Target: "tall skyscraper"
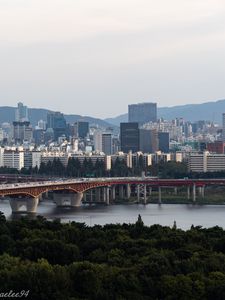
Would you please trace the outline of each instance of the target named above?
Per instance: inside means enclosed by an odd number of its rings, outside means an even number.
[[[110,133],[103,133],[102,136],[102,151],[107,155],[111,155],[112,153],[112,134]]]
[[[159,145],[159,150],[165,153],[168,153],[169,151],[169,133],[167,132],[160,132],[158,133]]]
[[[28,110],[27,106],[24,106],[22,102],[19,102],[17,105],[17,107],[15,111],[15,119],[17,122],[21,122],[28,121]]]
[[[25,141],[31,142],[33,137],[32,127],[28,121],[20,122],[22,121],[14,121],[13,124],[13,137],[15,141],[15,142],[19,143],[23,143]]]
[[[139,151],[139,124],[136,122],[131,122],[129,123],[120,123],[120,135],[121,147],[121,151],[126,152],[124,153],[129,153],[129,151],[135,152]]]
[[[77,121],[75,124],[77,134],[79,138],[83,138],[84,140],[85,136],[86,138],[89,132],[89,122],[83,121]]]
[[[159,147],[158,133],[154,128],[153,130],[147,129],[140,129],[140,145],[139,150],[143,152],[144,153],[153,153],[157,151],[158,151]]]
[[[100,130],[96,130],[94,133],[93,137],[94,143],[94,147],[95,151],[103,152],[102,151],[102,132]]]
[[[54,138],[56,141],[59,137],[64,135],[67,136],[67,131],[68,133],[66,121],[63,114],[59,112],[51,112],[47,114],[47,129],[48,129],[52,128],[54,132]]]
[[[142,124],[150,122],[157,122],[157,104],[155,103],[138,103],[140,104],[136,104],[128,105],[128,121],[131,122],[137,122],[142,125]]]

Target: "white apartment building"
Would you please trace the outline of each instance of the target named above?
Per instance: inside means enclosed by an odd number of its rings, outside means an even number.
[[[66,166],[67,166],[69,158],[71,155],[70,153],[58,151],[52,151],[50,152],[42,152],[41,157],[41,162],[45,163],[46,165],[50,160],[52,163],[54,159],[59,159],[65,167]]]
[[[216,154],[206,151],[203,153],[190,153],[188,159],[188,170],[194,172],[211,172],[224,171],[225,169],[225,154]]]
[[[41,159],[42,155],[40,151],[25,151],[24,154],[24,167],[28,169],[31,168],[39,167],[37,168],[39,168],[41,163]]]
[[[4,150],[3,157],[3,166],[9,167],[10,168],[14,168],[20,170],[24,167],[24,153],[23,151],[13,150]]]

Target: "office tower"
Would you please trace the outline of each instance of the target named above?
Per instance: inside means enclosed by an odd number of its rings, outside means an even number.
[[[102,132],[100,130],[96,130],[94,133],[93,137],[94,145],[94,150],[100,152],[102,152]]]
[[[27,106],[24,106],[23,103],[19,102],[17,105],[17,107],[15,111],[15,120],[18,122],[28,121],[28,110]]]
[[[158,134],[159,146],[159,150],[165,153],[169,153],[169,133],[167,132],[159,132]]]
[[[111,155],[112,153],[112,134],[110,133],[103,133],[102,136],[102,151],[107,155]]]
[[[142,124],[150,122],[157,122],[157,104],[155,103],[138,103],[140,104],[136,104],[128,105],[128,121],[131,122],[137,122],[142,125]]]
[[[77,135],[80,138],[84,138],[82,139],[86,138],[89,132],[89,122],[81,121],[76,122],[75,124]]]
[[[120,123],[120,135],[121,147],[121,151],[126,152],[124,153],[129,153],[129,151],[135,152],[139,151],[139,126],[137,122],[131,122],[129,123]]]
[[[44,144],[45,142],[45,131],[42,129],[35,129],[33,132],[33,138],[36,145]]]
[[[68,134],[66,133],[68,133],[66,121],[63,114],[59,112],[51,112],[47,114],[47,129],[52,128],[54,133],[54,140],[58,140],[58,138],[64,135],[67,136]]]
[[[141,129],[139,130],[140,134],[140,145],[139,150],[143,152],[144,153],[153,153],[157,151],[158,151],[159,144],[158,137],[158,133],[154,128],[153,130],[147,129]]]
[[[23,122],[19,121],[14,121],[13,124],[13,137],[16,142],[23,143],[24,141],[28,141],[31,142],[33,137],[32,130],[32,126],[31,128],[30,122],[26,121]]]

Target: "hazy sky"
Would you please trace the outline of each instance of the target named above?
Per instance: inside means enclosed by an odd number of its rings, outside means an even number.
[[[15,105],[19,100],[31,107],[44,107],[64,112],[102,117],[110,117],[126,112],[128,103],[155,101],[160,106],[169,106],[188,103],[198,103],[225,98],[225,0],[80,0],[0,0],[0,105]]]

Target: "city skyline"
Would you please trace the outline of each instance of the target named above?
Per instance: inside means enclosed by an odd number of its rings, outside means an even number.
[[[168,2],[161,0],[156,2],[144,0],[122,1],[75,1],[50,0],[40,1],[9,0],[0,2],[0,49],[1,75],[0,79],[1,95],[1,105],[14,105],[16,99],[21,99],[30,107],[42,107],[48,103],[48,109],[70,113],[71,109],[82,115],[86,114],[98,117],[110,117],[126,110],[128,104],[139,102],[157,102],[160,107],[189,103],[200,103],[216,99],[223,99],[225,95],[223,80],[225,73],[224,47],[225,23],[224,19],[225,5],[222,0],[195,1],[175,0]]]

